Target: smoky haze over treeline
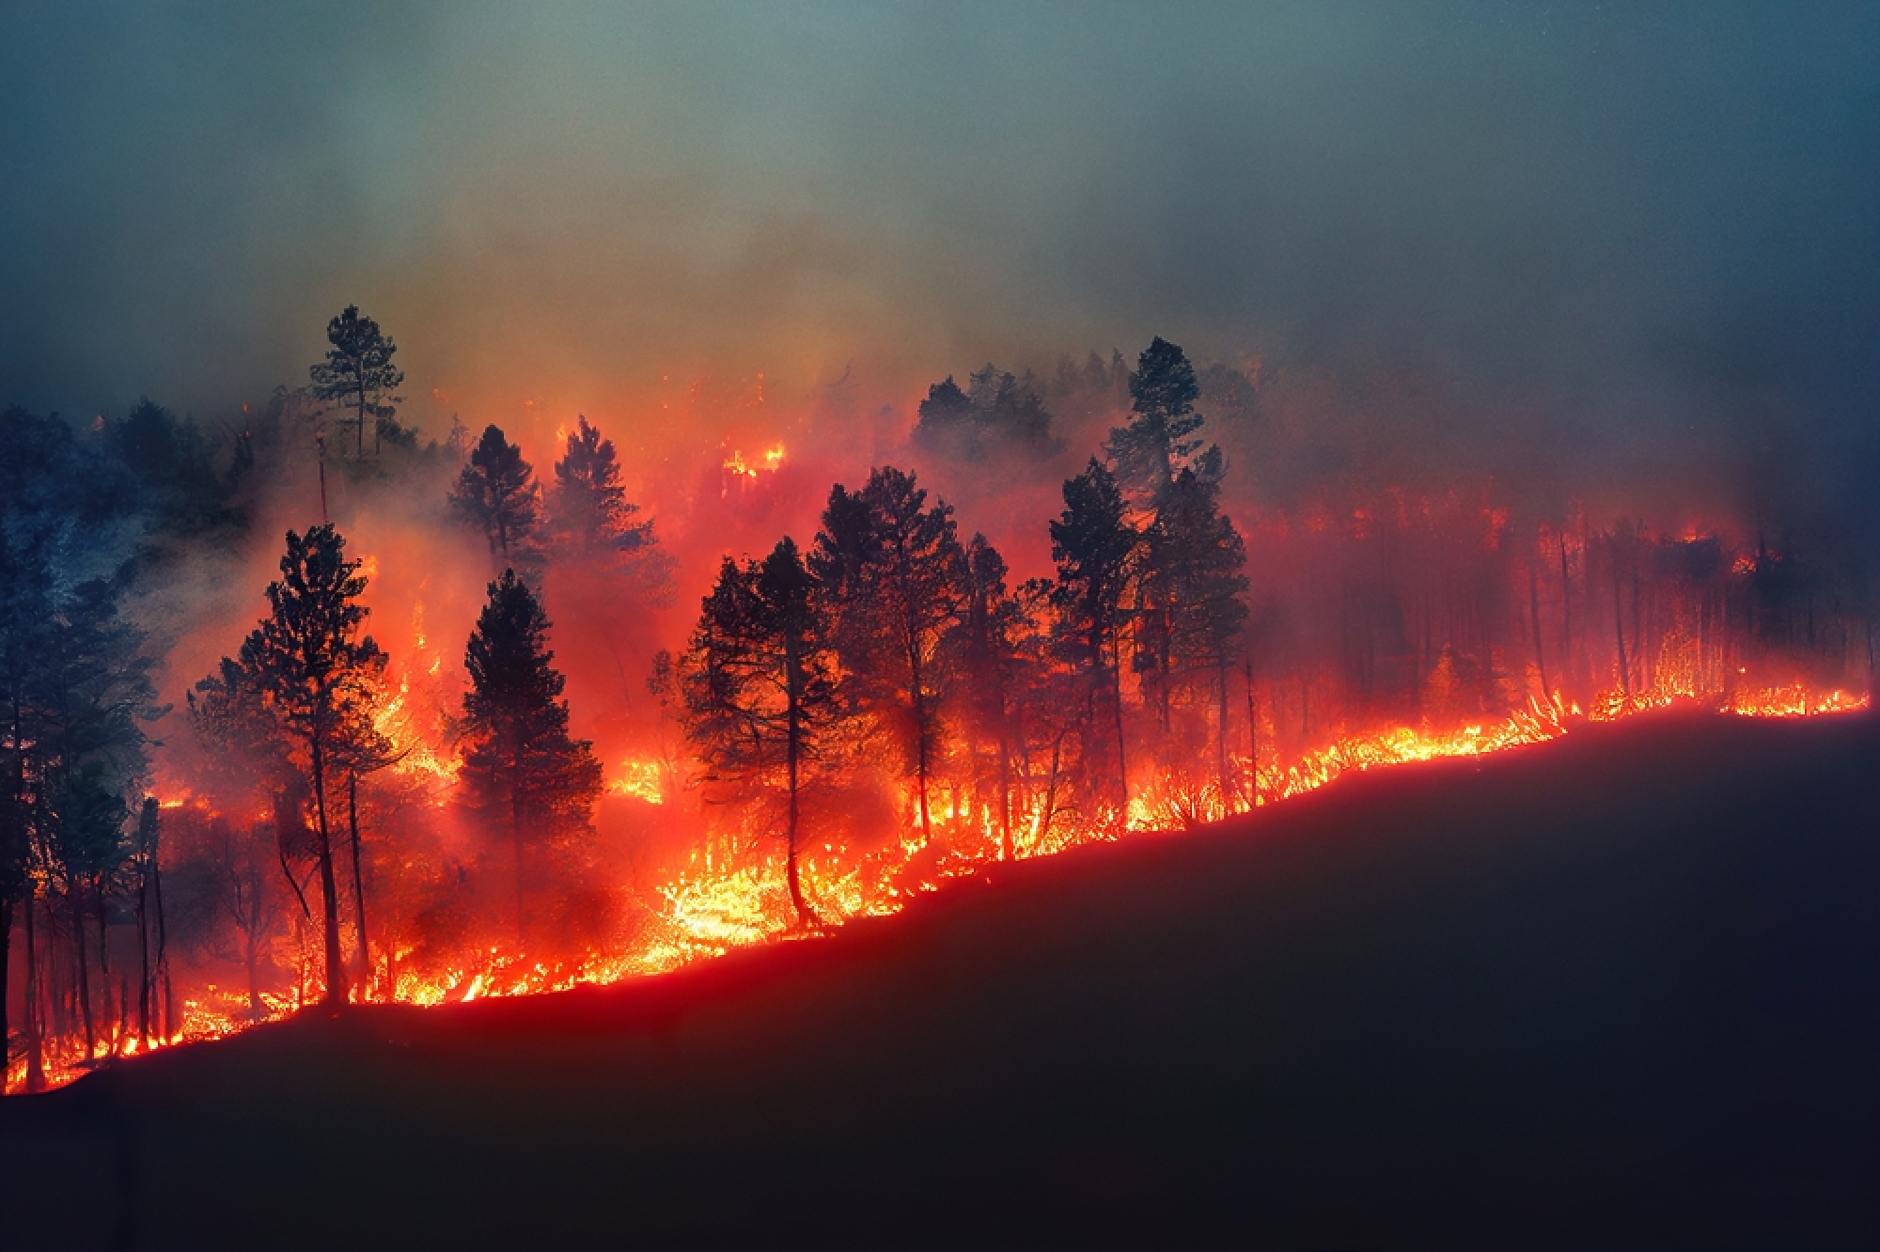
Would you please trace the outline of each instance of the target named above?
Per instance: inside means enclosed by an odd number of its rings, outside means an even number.
[[[1314,378],[1311,448],[1266,467],[1277,484],[1363,471],[1371,460],[1488,470],[1535,489],[1585,495],[1603,486],[1786,513],[1789,525],[1872,527],[1880,249],[1875,10],[1870,6],[1329,5],[1164,11],[1119,7],[513,9],[507,6],[9,6],[0,43],[1,397],[43,411],[121,414],[143,393],[207,421],[300,377],[331,311],[356,300],[400,336],[419,420],[519,423],[527,400],[555,426],[576,410],[611,420],[624,447],[665,448],[648,413],[705,373],[731,384],[764,372],[775,395],[802,398],[847,377],[865,414],[893,404],[904,422],[927,383],[989,361],[1048,373],[1061,353],[1134,351],[1161,332],[1195,356]]]

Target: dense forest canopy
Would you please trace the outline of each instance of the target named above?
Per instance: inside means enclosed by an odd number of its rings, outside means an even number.
[[[10,1081],[29,1090],[99,1059],[321,1000],[463,997],[658,968],[725,944],[889,908],[977,865],[1248,809],[1374,761],[1544,737],[1578,716],[1612,716],[1677,700],[1742,710],[1833,707],[1866,691],[1874,641],[1872,591],[1843,549],[1807,546],[1775,514],[1677,524],[1576,499],[1513,498],[1493,479],[1371,468],[1281,490],[1250,467],[1291,454],[1294,396],[1271,370],[1191,359],[1159,336],[1135,356],[1064,358],[1046,383],[984,367],[964,391],[948,377],[902,415],[900,443],[870,465],[776,443],[703,454],[690,468],[634,464],[599,422],[570,413],[546,448],[525,447],[497,424],[429,433],[400,423],[377,324],[350,307],[335,336],[379,335],[377,385],[337,387],[339,346],[302,387],[207,425],[143,399],[125,415],[84,425],[11,407],[0,418],[6,508],[0,518],[0,675],[6,682],[1,809]],[[822,401],[790,410],[766,400],[755,413],[799,441],[853,419]],[[842,477],[812,495],[818,466]]]

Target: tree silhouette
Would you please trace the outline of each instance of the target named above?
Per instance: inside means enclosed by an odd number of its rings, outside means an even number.
[[[519,446],[508,442],[499,426],[488,425],[449,495],[451,504],[460,516],[485,534],[493,558],[505,564],[533,555],[529,543],[539,519],[540,490],[531,467],[523,458]]]
[[[554,466],[555,481],[547,494],[546,527],[560,553],[579,560],[584,567],[633,576],[647,602],[664,605],[669,597],[672,560],[658,548],[652,521],[636,518],[640,507],[626,499],[614,444],[580,416],[576,430],[567,436],[564,455]]]
[[[802,893],[798,864],[801,795],[806,765],[816,753],[817,735],[834,713],[831,666],[816,605],[817,581],[803,561],[793,540],[785,537],[762,562],[724,560],[712,592],[705,599],[680,670],[686,733],[714,778],[759,787],[781,770],[786,800],[786,883],[800,923],[813,926],[817,919]]]
[[[1082,731],[1087,769],[1098,769],[1095,747],[1105,733],[1097,728],[1102,712],[1112,713],[1117,770],[1115,801],[1119,821],[1126,820],[1128,792],[1119,658],[1122,604],[1130,558],[1139,538],[1126,519],[1126,507],[1116,478],[1102,463],[1093,458],[1084,472],[1064,483],[1065,511],[1050,524],[1053,558],[1058,568],[1053,600],[1060,613],[1061,644],[1073,667],[1083,675],[1088,693]]]
[[[1181,348],[1158,337],[1139,357],[1138,368],[1128,378],[1134,416],[1127,426],[1112,429],[1105,450],[1115,464],[1117,477],[1125,489],[1146,495],[1152,505],[1160,505],[1173,483],[1175,475],[1202,443],[1193,436],[1204,420],[1192,408],[1200,392],[1194,370]]]
[[[370,707],[388,660],[373,639],[359,633],[369,610],[355,602],[367,586],[358,561],[344,559],[344,538],[328,523],[300,535],[288,530],[280,577],[266,588],[270,612],[244,641],[238,661],[224,660],[220,677],[198,682],[196,691],[213,700],[252,692],[277,730],[296,746],[296,763],[306,774],[314,810],[315,853],[321,882],[327,1004],[343,1003],[348,992],[340,944],[337,888],[327,801],[328,778],[370,720]]]
[[[1163,729],[1168,730],[1170,701],[1176,689],[1211,682],[1216,709],[1215,762],[1222,803],[1228,803],[1230,792],[1225,743],[1228,715],[1228,679],[1249,612],[1242,598],[1247,589],[1245,545],[1229,519],[1219,513],[1217,479],[1186,467],[1179,472],[1146,537],[1156,611],[1143,622],[1151,628],[1140,633],[1138,648],[1151,654]]]
[[[313,394],[320,399],[354,409],[357,432],[356,455],[363,460],[363,438],[368,412],[377,419],[376,431],[381,439],[389,432],[397,440],[403,433],[391,420],[400,397],[392,394],[404,382],[404,374],[392,363],[397,347],[374,320],[359,313],[357,306],[349,305],[328,324],[327,337],[331,346],[325,360],[309,367]]]
[[[465,747],[461,777],[473,807],[506,827],[512,849],[519,944],[526,934],[525,844],[553,842],[585,829],[601,786],[601,769],[587,741],[569,738],[567,705],[561,698],[566,678],[552,667],[553,653],[545,647],[549,622],[532,590],[510,569],[488,587],[488,600],[469,639],[465,658],[472,688],[464,696]]]
[[[970,392],[963,392],[951,376],[930,387],[928,397],[918,405],[919,419],[913,435],[915,444],[974,462],[1016,450],[1038,460],[1063,450],[1063,441],[1052,436],[1052,416],[1045,409],[1029,374],[1022,380],[989,364],[969,376]]]
[[[912,475],[889,466],[874,470],[862,491],[851,494],[839,485],[833,489],[809,564],[835,610],[834,636],[856,704],[888,725],[915,785],[922,834],[931,834],[929,784],[940,750],[940,713],[944,690],[940,642],[959,620],[964,603],[965,563],[949,505],[939,501],[931,509]]]
[[[634,551],[653,542],[651,522],[634,520],[640,506],[627,501],[619,479],[619,468],[615,446],[581,415],[576,430],[567,436],[564,455],[554,466],[555,481],[548,498],[549,528],[561,544],[584,555]]]
[[[966,580],[965,602],[960,622],[947,641],[955,654],[951,659],[959,674],[974,803],[984,806],[984,789],[981,777],[982,744],[990,743],[994,755],[1001,857],[1009,862],[1014,856],[1011,828],[1012,804],[1012,704],[1021,663],[1018,640],[1026,626],[1024,605],[1010,594],[1005,581],[1008,570],[1004,559],[981,534],[975,534],[966,548],[963,568]]]

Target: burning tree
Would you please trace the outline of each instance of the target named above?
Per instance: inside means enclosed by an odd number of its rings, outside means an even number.
[[[982,534],[974,534],[966,550],[963,569],[966,579],[966,598],[960,624],[949,639],[953,655],[948,659],[962,679],[963,725],[967,735],[968,769],[975,805],[985,808],[984,785],[981,776],[984,744],[990,743],[994,756],[1001,859],[1013,860],[1012,813],[1013,701],[1019,687],[1021,665],[1020,638],[1027,626],[1025,606],[1010,594],[1006,585],[1007,564]]]
[[[554,466],[555,481],[547,493],[545,526],[558,555],[578,560],[583,567],[628,577],[647,601],[662,605],[669,602],[672,559],[659,549],[652,520],[638,518],[639,506],[627,500],[614,444],[579,416],[577,429],[567,436],[564,455]],[[616,593],[618,584],[605,588],[608,594]],[[591,611],[604,611],[604,606],[595,604]]]
[[[1059,652],[1082,678],[1087,695],[1079,735],[1086,783],[1094,783],[1101,741],[1113,733],[1117,771],[1114,803],[1119,824],[1127,813],[1128,791],[1121,664],[1122,608],[1131,558],[1139,537],[1127,520],[1125,503],[1115,475],[1093,456],[1084,472],[1064,483],[1065,511],[1050,524],[1053,557],[1058,573],[1051,599],[1059,612],[1058,637]],[[1112,726],[1107,732],[1100,723],[1107,717]]]
[[[320,399],[354,409],[357,434],[356,456],[363,460],[363,439],[367,414],[375,416],[375,448],[387,436],[400,443],[408,437],[394,421],[395,404],[403,398],[390,394],[403,384],[404,374],[392,361],[397,349],[393,340],[383,333],[376,321],[362,314],[351,304],[329,322],[326,335],[331,345],[325,360],[309,367],[313,394]]]
[[[851,494],[839,484],[833,489],[809,563],[832,613],[832,636],[843,665],[852,704],[887,727],[916,786],[917,811],[923,836],[931,835],[929,785],[942,745],[940,715],[945,686],[940,641],[959,623],[964,605],[965,557],[957,538],[951,507],[940,501],[930,509],[913,476],[889,466],[874,470],[862,491]]]
[[[763,785],[782,769],[786,803],[786,882],[800,923],[814,925],[817,919],[802,893],[798,869],[800,801],[805,765],[816,753],[818,732],[830,722],[835,706],[832,675],[835,663],[825,639],[826,624],[817,610],[818,579],[805,565],[793,540],[785,537],[762,562],[724,560],[715,587],[705,601],[680,669],[687,738],[694,743],[712,776],[749,788]]]
[[[1171,703],[1178,689],[1212,685],[1216,711],[1215,764],[1221,802],[1226,805],[1231,791],[1227,765],[1228,678],[1249,612],[1242,599],[1249,585],[1244,573],[1245,549],[1240,535],[1218,508],[1218,474],[1206,472],[1184,467],[1176,476],[1145,535],[1144,608],[1136,634],[1136,667],[1150,682],[1165,750],[1176,751],[1171,724]]]
[[[321,524],[302,536],[288,530],[280,580],[269,584],[266,593],[271,611],[242,644],[239,661],[223,660],[220,678],[203,679],[196,690],[214,701],[248,701],[295,749],[295,764],[305,772],[314,811],[315,856],[321,881],[326,1003],[339,1004],[346,999],[347,987],[340,942],[337,878],[334,867],[328,803],[329,776],[372,735],[369,712],[388,659],[371,637],[359,634],[368,610],[355,602],[367,586],[358,561],[344,559],[344,540],[330,524]]]
[[[540,488],[518,445],[509,443],[500,427],[488,425],[449,495],[451,504],[460,517],[484,533],[493,559],[506,563],[533,555],[531,539],[540,519]]]
[[[488,587],[488,600],[469,639],[466,662],[472,686],[464,698],[466,744],[461,777],[471,805],[493,824],[504,824],[512,847],[518,943],[526,938],[525,844],[550,842],[584,830],[601,787],[602,772],[588,742],[569,738],[568,705],[560,699],[566,679],[552,667],[553,653],[545,647],[549,622],[534,593],[511,569]]]

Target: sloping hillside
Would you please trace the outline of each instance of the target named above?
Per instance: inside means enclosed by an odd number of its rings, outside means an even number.
[[[1208,831],[1111,846],[1009,868],[828,940],[755,951],[644,984],[435,1010],[376,1009],[267,1027],[228,1042],[160,1054],[0,1110],[0,1243],[188,1246],[789,1244],[1526,1245],[1836,1246],[1880,1241],[1880,718],[1771,723],[1672,716],[1584,730],[1534,750],[1372,774]]]

